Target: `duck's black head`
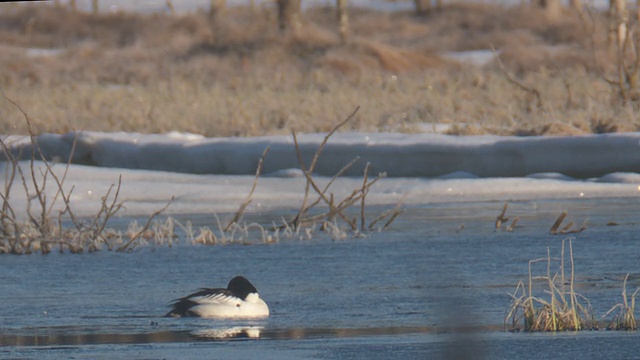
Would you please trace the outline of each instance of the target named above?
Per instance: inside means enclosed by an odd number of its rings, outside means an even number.
[[[258,293],[257,289],[245,278],[242,276],[235,276],[228,284],[227,289],[231,292],[236,296],[240,298],[245,299],[248,294],[253,293]]]

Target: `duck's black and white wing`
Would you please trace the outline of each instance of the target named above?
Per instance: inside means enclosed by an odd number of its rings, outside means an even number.
[[[173,308],[165,315],[168,316],[179,317],[202,316],[198,310],[203,306],[237,306],[239,299],[232,294],[229,290],[220,288],[202,288],[197,291],[182,298],[176,299],[170,306]]]

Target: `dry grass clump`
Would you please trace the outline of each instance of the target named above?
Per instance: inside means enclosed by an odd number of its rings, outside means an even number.
[[[593,315],[588,299],[575,292],[575,272],[571,239],[568,241],[570,272],[566,275],[565,262],[565,240],[562,241],[562,247],[560,259],[552,258],[547,248],[547,258],[541,258],[529,261],[529,278],[527,286],[520,280],[513,294],[510,294],[512,300],[505,318],[505,328],[509,327],[510,331],[560,331],[599,330],[598,324]],[[640,288],[636,289],[631,295],[627,294],[627,282],[629,274],[624,277],[622,292],[622,301],[614,306],[601,317],[613,316],[605,329],[612,330],[637,330],[637,323],[635,317],[635,300]],[[541,276],[533,276],[532,265],[540,262],[546,262],[546,274]],[[559,263],[558,272],[552,273],[551,268],[552,264]]]
[[[574,291],[574,267],[571,241],[569,238],[569,258],[571,262],[571,271],[569,277],[565,276],[564,261],[565,240],[562,244],[562,251],[559,270],[553,275],[550,270],[551,263],[559,261],[550,257],[549,250],[547,250],[547,257],[529,261],[529,282],[527,287],[521,280],[511,296],[512,301],[505,319],[505,329],[510,322],[510,331],[518,331],[522,328],[526,331],[560,331],[599,330],[598,324],[593,315],[588,300],[583,296]],[[613,316],[605,329],[610,330],[637,330],[637,322],[635,316],[635,300],[640,288],[636,289],[630,296],[627,292],[627,282],[629,274],[624,277],[622,292],[622,302],[615,305],[601,317]],[[531,268],[534,263],[544,261],[548,264],[545,276],[533,276]],[[538,290],[533,290],[535,280],[543,284],[542,291],[549,299],[531,295]]]
[[[512,301],[505,319],[505,324],[510,323],[510,330],[519,330],[521,325],[525,331],[571,331],[597,329],[598,325],[592,313],[590,304],[586,298],[574,291],[575,274],[571,238],[568,242],[570,266],[569,276],[567,277],[565,266],[565,241],[563,240],[560,260],[551,258],[549,249],[547,249],[547,257],[529,261],[529,279],[527,287],[521,280],[515,290],[511,295]],[[533,276],[532,266],[539,262],[546,262],[546,274],[541,276]],[[559,269],[554,274],[551,270],[552,263],[556,263],[559,261]],[[533,287],[535,283],[543,284],[541,291]],[[545,294],[548,298],[541,297],[538,293]]]
[[[629,274],[624,277],[622,293],[622,302],[615,305],[603,316],[603,318],[611,314],[615,314],[607,327],[608,330],[637,330],[637,322],[635,316],[635,305],[636,295],[640,292],[640,288],[638,288],[631,294],[630,299],[627,293],[627,282]]]

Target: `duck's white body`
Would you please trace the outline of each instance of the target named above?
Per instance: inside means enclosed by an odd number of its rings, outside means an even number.
[[[190,300],[198,304],[188,310],[197,316],[208,318],[246,318],[265,317],[269,316],[269,309],[266,303],[259,297],[258,293],[250,293],[244,300],[235,296],[231,296],[221,293],[190,298]]]
[[[256,289],[248,280],[241,276],[237,276],[230,281],[226,289],[220,288],[203,288],[196,292],[182,298],[175,300],[172,304],[172,310],[166,315],[177,317],[188,316],[192,316],[208,318],[256,318],[269,316],[269,309],[267,305],[260,297]]]

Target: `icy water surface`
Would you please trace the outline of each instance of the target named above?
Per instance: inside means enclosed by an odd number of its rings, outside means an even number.
[[[634,291],[640,284],[637,199],[603,199],[573,201],[536,201],[511,203],[506,216],[521,218],[513,232],[494,230],[494,221],[503,203],[444,204],[410,208],[387,232],[371,234],[368,238],[335,241],[321,236],[311,240],[283,240],[276,244],[205,246],[180,245],[169,248],[146,247],[129,254],[106,252],[79,255],[59,254],[0,257],[0,358],[65,358],[88,359],[113,358],[259,358],[263,359],[404,358],[485,358],[489,359],[582,358],[637,358],[640,347],[638,332],[585,331],[578,333],[540,334],[501,332],[509,297],[518,281],[527,279],[529,260],[545,256],[549,246],[552,256],[559,256],[561,243],[568,235],[548,235],[548,229],[562,209],[569,212],[568,219],[580,224],[589,217],[588,230],[572,235],[578,291],[589,299],[598,318],[621,300],[621,284],[625,274],[630,273],[628,288]],[[266,320],[237,321],[163,318],[169,302],[202,286],[223,287],[233,275],[243,274],[254,283],[271,309],[272,315]],[[201,225],[213,223],[210,216],[190,217]]]

